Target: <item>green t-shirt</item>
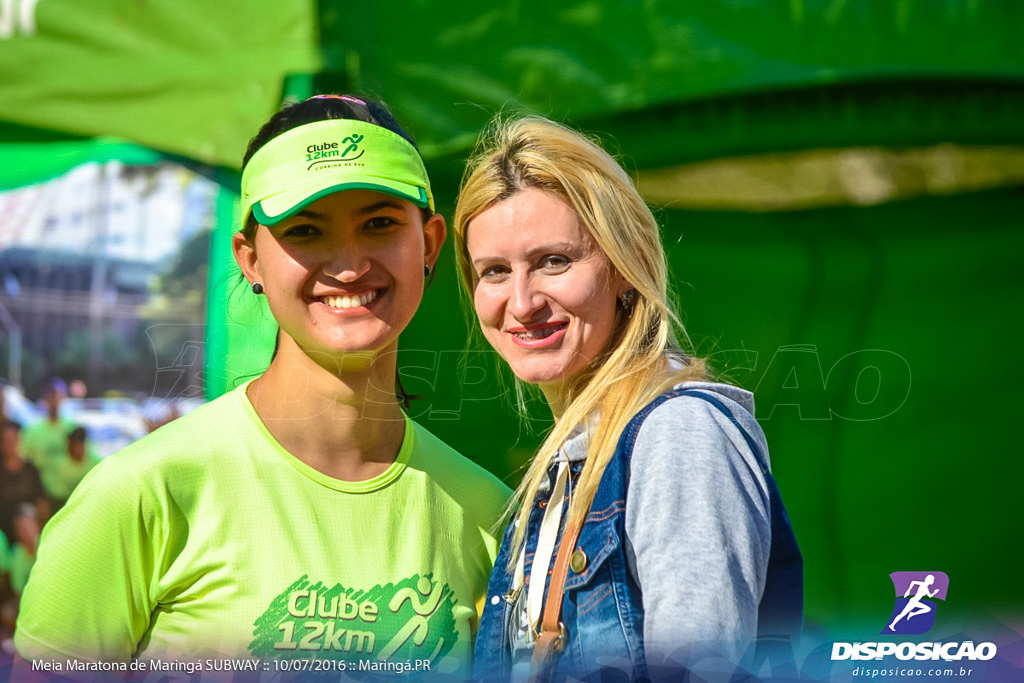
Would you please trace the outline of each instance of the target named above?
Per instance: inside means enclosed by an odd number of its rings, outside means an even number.
[[[96,456],[87,452],[80,461],[75,461],[68,454],[48,471],[48,477],[43,479],[43,484],[48,494],[59,500],[65,500],[70,496],[74,489],[90,470],[100,462]]]
[[[10,549],[9,554],[9,559],[11,579],[10,578],[12,588],[16,594],[21,594],[23,591],[34,564],[35,558],[30,555],[22,545],[18,544],[14,544]]]
[[[44,481],[44,487],[48,486],[46,480],[49,472],[60,465],[63,460],[68,459],[68,435],[77,425],[63,417],[54,422],[45,417],[25,428],[21,435],[21,447],[25,459],[35,465]]]
[[[511,493],[501,482],[407,418],[405,436],[396,462],[379,477],[358,483],[332,479],[297,460],[275,441],[255,413],[242,387],[171,423],[102,462],[90,472],[43,532],[38,558],[22,600],[15,638],[18,653],[27,658],[74,658],[106,661],[147,660],[201,660],[207,657],[339,659],[396,665],[430,659],[432,672],[468,672],[472,636],[499,541],[492,529]]]
[[[68,434],[78,426],[72,421],[60,417],[55,423],[45,418],[23,430],[21,440],[22,451],[26,460],[34,464],[39,471],[43,486],[47,494],[53,498],[63,500],[69,496],[74,487],[87,471],[99,461],[93,444],[90,440],[86,440],[86,457],[81,463],[75,463],[70,457],[68,447]]]

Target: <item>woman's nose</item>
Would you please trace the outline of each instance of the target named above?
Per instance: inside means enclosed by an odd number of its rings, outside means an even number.
[[[512,290],[509,303],[509,312],[517,319],[523,321],[528,320],[545,305],[545,296],[536,285],[535,280],[527,273],[513,275]]]
[[[336,250],[332,258],[326,259],[322,266],[322,272],[329,277],[344,283],[354,282],[367,273],[370,268],[370,260],[365,252],[349,241],[344,247]]]

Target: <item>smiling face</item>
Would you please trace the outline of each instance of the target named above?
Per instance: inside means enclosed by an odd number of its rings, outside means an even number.
[[[472,263],[474,304],[484,336],[522,381],[538,384],[550,401],[574,377],[607,349],[616,326],[616,298],[628,288],[569,204],[556,194],[530,187],[484,210],[468,223],[465,243]]]
[[[234,239],[235,256],[247,281],[261,284],[272,313],[281,330],[279,350],[300,350],[317,360],[353,351],[381,352],[395,347],[399,333],[408,325],[421,300],[424,286],[423,267],[435,263],[446,232],[443,218],[437,214],[424,224],[421,210],[410,202],[370,190],[348,190],[325,196],[293,216],[273,226],[258,226],[252,241],[237,233]]]

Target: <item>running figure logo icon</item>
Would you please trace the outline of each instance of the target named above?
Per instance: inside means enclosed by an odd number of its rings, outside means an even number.
[[[923,634],[933,626],[935,615],[936,599],[945,601],[949,582],[948,576],[940,571],[922,572],[903,571],[890,574],[896,596],[894,608],[888,626],[880,633],[885,634]]]

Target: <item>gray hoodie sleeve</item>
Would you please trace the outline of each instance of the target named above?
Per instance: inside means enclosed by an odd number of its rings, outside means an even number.
[[[653,410],[638,433],[631,461],[626,512],[627,557],[643,592],[645,650],[653,663],[674,652],[673,660],[697,655],[701,642],[737,663],[756,635],[758,604],[763,591],[770,545],[769,499],[763,471],[739,431],[717,408],[698,398],[677,396]],[[725,392],[753,408],[750,394],[736,388],[705,384],[711,391],[727,389],[714,397],[725,403],[767,454],[762,431],[750,413]]]

